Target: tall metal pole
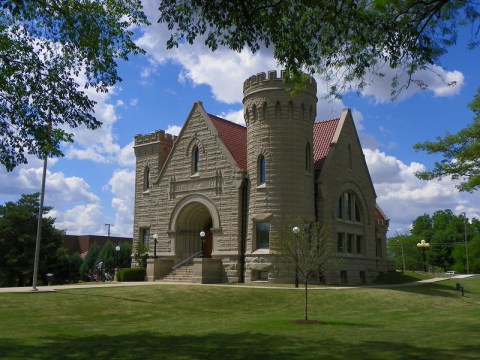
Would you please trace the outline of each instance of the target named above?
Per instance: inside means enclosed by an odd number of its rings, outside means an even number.
[[[36,286],[37,284],[37,280],[38,274],[40,245],[42,224],[43,214],[43,209],[45,189],[46,176],[47,164],[48,155],[45,154],[43,169],[42,181],[40,199],[40,203],[38,217],[36,238],[36,242],[34,263],[34,267],[32,283],[32,290],[36,291],[38,290]]]
[[[469,264],[468,247],[467,233],[466,220],[466,216],[465,212],[463,213],[464,217],[464,236],[465,246],[466,264],[466,269],[468,275],[469,273]]]
[[[110,228],[114,226],[114,224],[106,223],[105,226],[107,226],[107,236],[110,237]]]

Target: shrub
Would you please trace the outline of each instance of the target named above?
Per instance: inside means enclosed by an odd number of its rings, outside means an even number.
[[[146,273],[146,269],[144,268],[128,268],[118,271],[117,276],[117,281],[123,282],[134,281],[144,281]]]

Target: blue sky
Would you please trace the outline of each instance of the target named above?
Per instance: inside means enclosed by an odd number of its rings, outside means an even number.
[[[133,219],[134,167],[135,161],[132,148],[134,135],[162,129],[177,135],[194,102],[201,101],[208,112],[238,122],[242,122],[242,86],[245,79],[254,74],[275,69],[276,63],[268,50],[253,55],[248,52],[239,54],[223,49],[213,53],[204,47],[201,41],[192,46],[186,45],[169,51],[164,45],[169,33],[165,27],[156,23],[158,17],[156,1],[143,1],[153,26],[139,31],[138,43],[147,51],[147,55],[134,57],[127,62],[119,62],[119,72],[124,81],[111,89],[109,94],[89,94],[97,101],[96,115],[104,124],[102,128],[93,132],[82,129],[75,130],[75,143],[64,146],[65,158],[49,159],[47,176],[45,204],[54,208],[51,214],[56,218],[56,227],[66,230],[68,234],[107,234],[106,222],[112,224],[111,234],[115,236],[132,236]],[[377,201],[391,220],[390,235],[407,232],[411,223],[417,216],[439,210],[450,209],[457,214],[465,211],[468,218],[480,218],[480,197],[478,193],[459,193],[451,180],[425,182],[414,178],[415,171],[432,166],[435,157],[414,151],[412,147],[415,143],[433,139],[447,131],[455,132],[472,122],[473,114],[467,107],[480,84],[480,68],[478,64],[478,51],[466,51],[466,32],[459,39],[458,45],[442,58],[435,71],[448,79],[457,81],[457,86],[447,87],[431,72],[415,74],[429,84],[429,90],[423,91],[412,87],[403,92],[397,101],[391,102],[388,82],[376,81],[359,96],[353,92],[344,94],[342,100],[334,103],[320,99],[325,88],[321,79],[317,78],[319,93],[317,120],[323,120],[339,116],[343,108],[348,107],[352,109],[366,158],[378,196]],[[32,157],[28,165],[22,165],[10,173],[0,168],[0,202],[17,201],[21,195],[40,191],[42,162]]]

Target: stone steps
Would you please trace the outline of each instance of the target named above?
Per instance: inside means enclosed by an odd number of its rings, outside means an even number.
[[[162,280],[166,281],[179,282],[187,282],[191,283],[192,282],[193,272],[193,266],[191,265],[185,265],[187,266],[182,266],[174,270],[163,278]]]

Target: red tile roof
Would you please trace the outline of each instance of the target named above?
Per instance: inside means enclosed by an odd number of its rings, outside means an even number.
[[[319,122],[314,123],[313,130],[313,141],[314,169],[319,170],[322,168],[324,161],[329,152],[332,141],[340,119],[335,119]]]
[[[243,170],[247,171],[247,131],[246,127],[218,117],[210,114],[208,114],[211,120],[218,132],[219,136],[229,151],[239,167]]]
[[[379,208],[375,208],[374,215],[374,219],[377,220],[386,220],[382,213],[377,209]]]

